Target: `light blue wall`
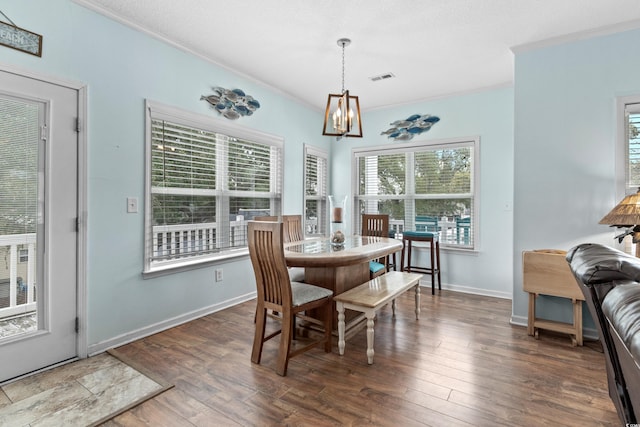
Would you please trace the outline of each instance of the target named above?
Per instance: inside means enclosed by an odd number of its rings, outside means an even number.
[[[479,221],[479,247],[476,253],[470,254],[459,251],[442,251],[442,282],[448,287],[455,290],[511,298],[513,278],[512,264],[513,220],[513,87],[502,87],[469,94],[434,100],[369,112],[363,115],[363,139],[348,138],[332,142],[332,191],[350,192],[351,152],[354,147],[392,145],[394,141],[379,133],[389,128],[389,124],[395,120],[404,119],[414,114],[429,114],[438,116],[441,120],[430,131],[416,137],[411,141],[432,140],[480,136]],[[367,99],[360,99],[361,104],[365,104]]]
[[[262,106],[253,116],[239,119],[237,124],[284,137],[287,176],[302,176],[304,142],[329,150],[328,142],[319,133],[321,114],[255,82],[241,77],[93,12],[67,0],[0,0],[0,9],[17,24],[44,37],[42,59],[0,46],[0,64],[59,79],[84,83],[88,89],[88,272],[87,278],[88,306],[88,343],[90,352],[143,330],[164,324],[172,319],[209,309],[256,291],[248,257],[224,263],[224,282],[214,282],[214,266],[147,280],[142,279],[143,255],[143,214],[126,214],[126,200],[128,196],[138,197],[142,209],[144,197],[144,100],[148,99],[186,110],[210,116],[212,121],[223,120],[200,99],[201,94],[210,94],[212,86],[242,89],[259,100]],[[285,179],[283,210],[288,213],[302,213],[303,179]]]
[[[620,183],[616,181],[615,159],[616,151],[616,97],[640,93],[640,29],[518,53],[515,57],[515,126],[514,283],[514,317],[527,317],[527,295],[521,291],[522,275],[521,251],[525,250],[551,248],[567,250],[578,243],[593,242],[614,246],[613,231],[597,222],[621,199]],[[557,301],[547,299],[540,303],[540,314],[553,320],[570,321],[571,311]],[[593,325],[589,316],[585,313],[587,323]]]

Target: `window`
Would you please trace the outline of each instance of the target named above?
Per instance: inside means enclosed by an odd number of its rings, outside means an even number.
[[[328,156],[326,152],[307,145],[305,145],[304,150],[305,163],[304,164],[305,188],[304,196],[305,216],[305,235],[326,235],[327,231],[327,211],[328,163]]]
[[[623,124],[623,137],[625,148],[625,155],[626,159],[625,166],[625,189],[627,194],[635,193],[640,188],[640,97],[630,97],[628,98],[623,98],[622,110],[624,111]]]
[[[28,249],[19,249],[18,252],[18,260],[21,264],[22,263],[28,262],[29,257],[28,256]]]
[[[246,253],[246,237],[247,221],[258,215],[279,215],[281,210],[282,168],[282,139],[216,120],[153,103],[147,102],[147,120],[146,155],[148,160],[145,214],[145,273],[225,258]]]
[[[440,231],[441,246],[469,249],[476,248],[477,200],[477,165],[479,138],[402,144],[385,147],[358,149],[354,150],[355,172],[355,216],[356,231],[361,228],[360,218],[362,213],[377,213],[390,215],[390,233],[401,233],[405,230]]]

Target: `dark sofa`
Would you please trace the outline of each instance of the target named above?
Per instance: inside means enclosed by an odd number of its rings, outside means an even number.
[[[640,415],[640,259],[617,250],[600,244],[581,244],[571,249],[566,257],[571,269],[583,292],[590,312],[596,324],[600,340],[604,350],[609,392],[623,424],[636,424]]]

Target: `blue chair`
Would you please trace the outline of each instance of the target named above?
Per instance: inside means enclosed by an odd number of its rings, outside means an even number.
[[[440,231],[438,227],[438,218],[433,216],[415,216],[415,231],[422,232],[435,232]]]
[[[466,245],[470,245],[470,239],[471,217],[465,218],[456,218],[456,240],[459,245],[461,241]]]

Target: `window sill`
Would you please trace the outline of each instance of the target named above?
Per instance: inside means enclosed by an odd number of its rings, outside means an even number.
[[[249,256],[248,248],[244,248],[213,257],[204,258],[200,258],[190,261],[178,261],[150,267],[142,272],[143,279],[149,279],[182,272],[189,271],[196,269],[208,267],[228,261],[243,258]]]

